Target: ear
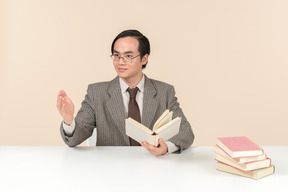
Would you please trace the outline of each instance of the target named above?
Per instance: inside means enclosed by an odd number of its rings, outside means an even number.
[[[149,55],[147,54],[145,54],[142,59],[141,61],[142,65],[144,65],[148,63],[148,59]]]

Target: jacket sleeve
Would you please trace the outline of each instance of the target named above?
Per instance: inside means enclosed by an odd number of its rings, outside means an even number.
[[[169,89],[168,94],[168,109],[171,111],[173,111],[173,118],[177,117],[181,117],[181,123],[179,131],[180,132],[169,140],[169,141],[175,144],[179,149],[179,150],[175,152],[180,153],[181,153],[182,150],[186,149],[191,146],[194,140],[194,135],[190,124],[187,120],[180,107],[180,105],[177,100],[177,98],[175,95],[175,90],[173,86],[172,85]]]
[[[60,128],[61,136],[64,141],[68,146],[72,147],[76,146],[80,144],[92,135],[94,127],[95,128],[96,127],[95,112],[92,105],[93,101],[92,87],[90,84],[88,87],[87,93],[83,102],[82,101],[81,107],[77,114],[75,118],[75,127],[74,131],[71,136],[68,136],[65,132],[63,128],[63,123],[61,123]]]

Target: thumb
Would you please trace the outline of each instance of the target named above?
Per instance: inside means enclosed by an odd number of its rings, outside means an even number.
[[[160,145],[160,149],[161,147],[164,151],[163,150],[164,153],[162,154],[166,154],[168,151],[168,147],[166,143],[160,138],[158,141]]]
[[[167,146],[165,142],[160,138],[158,141],[161,147],[163,147]]]

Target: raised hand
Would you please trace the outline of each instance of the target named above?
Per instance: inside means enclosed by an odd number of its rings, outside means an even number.
[[[57,108],[60,114],[64,120],[65,124],[70,125],[72,123],[74,116],[74,105],[72,101],[67,95],[64,90],[60,90],[57,96]]]

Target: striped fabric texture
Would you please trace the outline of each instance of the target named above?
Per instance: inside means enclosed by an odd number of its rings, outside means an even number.
[[[119,78],[118,76],[111,81],[91,84],[88,87],[87,93],[75,118],[75,124],[76,122],[74,133],[70,137],[65,134],[61,122],[60,130],[62,138],[67,145],[71,147],[77,146],[91,136],[94,128],[97,127],[97,146],[130,146],[129,138],[125,133],[125,113],[123,99],[120,87]],[[145,75],[144,96],[143,101],[142,124],[151,129],[156,121],[165,110],[168,109],[173,112],[173,117],[182,117],[181,125],[179,133],[169,140],[180,148],[179,152],[191,146],[194,140],[194,135],[190,125],[183,113],[175,96],[175,91],[173,86],[156,80],[150,79]]]

